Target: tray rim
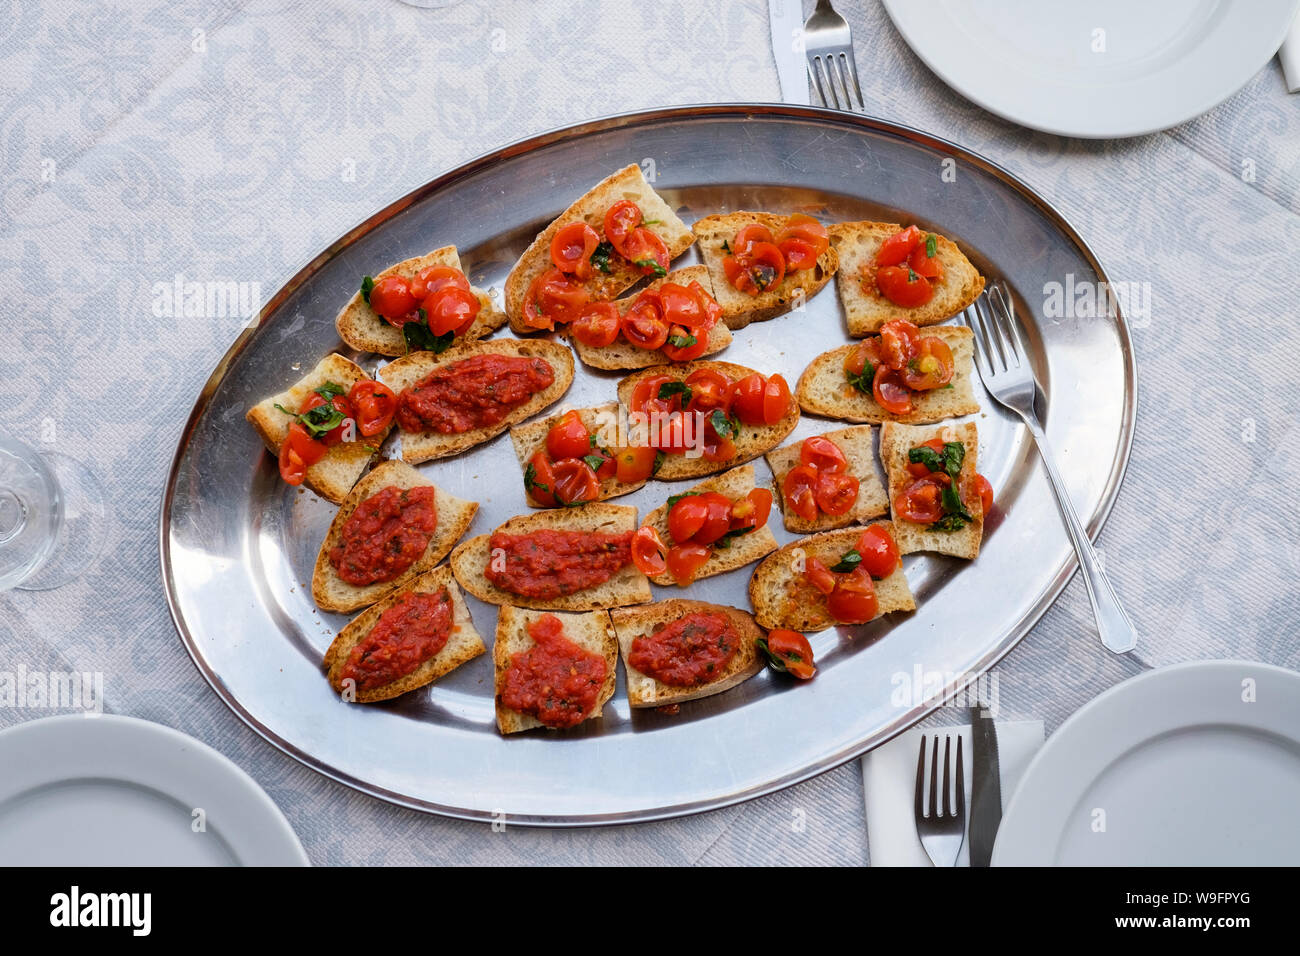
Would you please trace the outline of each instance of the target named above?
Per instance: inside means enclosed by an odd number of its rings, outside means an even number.
[[[879,118],[820,107],[754,102],[682,105],[618,113],[544,131],[485,152],[437,176],[377,210],[305,262],[263,306],[256,320],[240,332],[203,384],[177,440],[160,504],[158,532],[160,577],[171,620],[193,664],[224,704],[249,728],[281,752],[330,779],[388,803],[431,814],[477,822],[489,822],[494,818],[484,811],[448,806],[391,791],[334,768],[284,739],[252,716],[201,656],[181,610],[172,573],[169,534],[174,496],[182,461],[200,419],[234,361],[241,355],[264,320],[344,249],[400,213],[452,183],[496,163],[571,138],[580,138],[608,130],[697,117],[750,117],[760,115],[813,120],[890,135],[975,165],[1013,190],[1061,231],[1076,247],[1103,282],[1111,281],[1096,254],[1065,216],[1024,181],[1000,165],[952,141],[912,127]],[[962,678],[931,699],[931,703],[912,709],[884,736],[870,744],[862,740],[791,774],[720,796],[644,810],[566,815],[510,815],[512,825],[548,828],[604,826],[671,819],[735,805],[793,786],[840,766],[902,734],[956,696],[1014,649],[1052,606],[1079,568],[1069,558],[1040,598],[1011,628],[1009,637],[974,664]],[[1098,507],[1084,522],[1090,538],[1095,540],[1112,510],[1129,463],[1136,424],[1138,381],[1131,332],[1118,302],[1113,315],[1124,368],[1125,397],[1119,443]]]

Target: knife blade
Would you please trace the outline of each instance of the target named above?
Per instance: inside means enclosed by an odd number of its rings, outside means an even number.
[[[803,22],[801,0],[769,0],[769,20],[773,51],[784,102],[808,105],[810,101],[807,69],[802,47],[802,36]]]
[[[1000,783],[1000,771],[996,728],[993,718],[979,706],[971,707],[972,735],[972,789],[969,831],[970,863],[971,867],[988,867],[1002,813]]]

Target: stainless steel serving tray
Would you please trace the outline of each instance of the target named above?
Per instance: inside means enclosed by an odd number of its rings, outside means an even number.
[[[1130,339],[1122,317],[1041,319],[1045,283],[1106,280],[1090,249],[1046,201],[996,165],[943,140],[880,121],[802,106],[718,105],[650,111],[586,123],[516,143],[441,176],[370,218],[315,258],[269,302],[257,327],[243,332],[207,382],[181,437],[162,504],[160,550],[165,591],[180,635],[202,674],[236,714],[271,743],[323,774],[393,803],[454,816],[538,825],[584,825],[654,819],[735,803],[798,782],[869,750],[924,717],[938,700],[893,702],[898,674],[941,673],[948,697],[1008,652],[1047,609],[1076,568],[1073,555],[1025,430],[982,394],[980,469],[997,489],[997,506],[977,562],[913,555],[904,562],[919,608],[855,630],[826,631],[812,638],[820,669],[815,681],[799,685],[767,672],[724,694],[684,705],[678,715],[629,710],[622,681],[603,718],[565,733],[496,734],[490,653],[435,684],[385,705],[345,705],[333,694],[318,668],[322,653],[347,618],[316,611],[308,588],[315,555],[335,507],[285,485],[243,415],[248,406],[289,383],[339,344],[332,321],[363,275],[445,244],[456,243],[475,284],[497,292],[517,255],[545,223],[588,187],[622,164],[639,162],[686,221],[727,209],[810,210],[826,221],[865,219],[922,223],[957,240],[986,275],[1005,277],[1014,289],[1046,396],[1046,422],[1076,504],[1094,534],[1109,511],[1125,468],[1132,435],[1137,388]],[[720,358],[795,379],[815,354],[847,341],[835,289],[827,288],[800,312],[748,327]],[[509,437],[504,434],[484,447],[421,469],[438,484],[482,504],[471,535],[527,510]],[[747,568],[698,583],[684,595],[747,607]],[[612,399],[617,376],[581,367],[566,401],[580,407]],[[680,486],[654,482],[620,501],[649,512]],[[496,609],[470,600],[474,623],[491,644]],[[793,438],[839,426],[805,416]],[[792,539],[773,519],[781,543]]]

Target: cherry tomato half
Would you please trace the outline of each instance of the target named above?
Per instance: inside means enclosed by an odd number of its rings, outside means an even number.
[[[663,347],[667,340],[670,330],[669,325],[664,319],[655,293],[647,292],[640,295],[620,320],[621,331],[626,339],[635,346],[648,350],[655,350]]]
[[[691,583],[699,569],[705,564],[712,553],[712,549],[706,545],[694,542],[690,542],[673,547],[668,552],[666,558],[666,568],[680,587]]]
[[[421,302],[431,294],[446,286],[455,286],[471,293],[471,286],[466,276],[458,268],[442,265],[436,265],[422,269],[410,283],[410,291],[414,298]]]
[[[981,501],[982,514],[986,516],[988,515],[993,505],[994,496],[993,489],[990,482],[981,474],[976,474],[975,479],[975,490],[977,490]]]
[[[556,461],[569,458],[578,459],[591,451],[590,435],[577,410],[570,410],[563,415],[556,424],[551,427],[547,434],[545,442],[546,449],[551,458]]]
[[[916,226],[912,225],[888,237],[881,245],[876,254],[875,261],[876,266],[895,266],[905,261],[922,241],[922,234]]]
[[[665,282],[659,286],[657,290],[664,319],[670,323],[693,329],[705,328],[709,324],[709,316],[705,304],[698,291],[698,282],[689,287],[675,283]]]
[[[531,457],[529,464],[531,475],[525,468],[526,480],[526,493],[539,504],[545,507],[554,507],[557,503],[555,495],[555,476],[552,470],[551,462],[544,452],[539,451]]]
[[[786,509],[806,520],[811,521],[817,519],[818,507],[815,495],[815,490],[819,476],[817,470],[809,465],[801,465],[791,470],[782,482],[782,490]]]
[[[731,529],[731,515],[733,503],[729,497],[717,492],[708,492],[693,497],[705,508],[703,519],[700,526],[689,540],[699,544],[712,544],[726,534]],[[674,540],[681,544],[685,539],[679,539],[674,534]]]
[[[658,451],[652,447],[629,447],[620,449],[615,456],[616,466],[616,477],[619,482],[630,484],[647,480],[652,475]]]
[[[584,222],[573,222],[559,229],[551,241],[550,250],[551,262],[562,272],[573,274],[580,279],[587,279],[594,273],[590,258],[599,244],[600,238],[596,231]]]
[[[797,679],[804,680],[811,679],[816,673],[813,652],[809,643],[805,636],[795,631],[783,629],[775,629],[768,632],[765,643],[769,656],[777,659],[779,668]]]
[[[948,483],[947,475],[930,475],[915,480],[896,496],[893,503],[895,513],[904,519],[919,524],[931,524],[939,520],[944,514],[942,499],[943,492]]]
[[[860,565],[852,571],[838,576],[834,589],[827,598],[827,609],[833,619],[842,624],[856,624],[865,623],[876,617],[879,605],[871,577],[867,570]]]
[[[299,485],[303,482],[307,469],[324,457],[328,450],[324,444],[311,438],[305,427],[295,421],[289,428],[287,435],[281,444],[279,456],[279,468],[282,478],[291,485]]]
[[[454,285],[445,285],[428,295],[423,301],[421,307],[424,311],[430,332],[435,335],[443,335],[449,332],[458,332],[469,327],[473,322],[481,308],[480,302],[472,293]]]
[[[566,505],[578,502],[594,501],[599,498],[600,482],[594,471],[587,462],[576,458],[567,458],[552,462],[552,469],[555,480],[554,495],[559,503]]]
[[[708,332],[701,328],[691,329],[678,325],[672,325],[662,350],[664,354],[670,361],[677,362],[691,361],[702,356],[708,348]]]
[[[887,322],[881,327],[877,341],[881,362],[888,367],[900,371],[907,367],[909,360],[917,353],[919,332],[915,325],[905,320],[897,319]]]
[[[730,284],[744,294],[755,296],[781,283],[785,273],[785,258],[776,244],[758,242],[751,245],[746,252],[726,256],[723,261],[724,272]]]
[[[817,558],[809,557],[805,561],[804,577],[811,585],[824,595],[830,595],[834,589],[837,579],[835,573],[829,570],[827,566]]]
[[[399,276],[387,276],[376,281],[370,292],[369,299],[370,306],[378,315],[394,324],[400,325],[417,307],[418,301],[412,293],[410,283],[406,279]]]
[[[909,388],[915,391],[930,390],[943,387],[951,381],[955,368],[952,352],[948,345],[936,336],[923,336],[918,339],[916,353],[901,371],[903,382]]]
[[[616,251],[625,256],[626,240],[642,221],[643,215],[638,205],[630,200],[621,200],[613,204],[607,211],[604,220],[604,235]]]
[[[941,259],[937,255],[932,257],[927,254],[927,248],[925,243],[921,243],[913,250],[908,259],[908,264],[913,271],[928,280],[937,281],[942,281],[943,275],[943,267]]]
[[[858,541],[856,548],[862,558],[859,567],[865,568],[872,577],[878,579],[888,577],[900,565],[900,554],[896,543],[890,532],[880,525],[872,525],[864,530]]]
[[[912,410],[912,393],[903,382],[900,373],[882,364],[877,368],[873,383],[873,396],[878,404],[888,412],[895,415],[908,415]]]
[[[753,425],[762,424],[764,419],[764,400],[766,392],[767,380],[760,374],[755,373],[740,379],[731,385],[731,412],[739,418],[742,423]]]
[[[875,271],[875,284],[881,295],[894,304],[906,308],[914,308],[926,304],[933,296],[933,288],[928,280],[914,271],[908,266],[884,266]]]
[[[663,239],[646,227],[637,227],[625,241],[623,253],[632,264],[644,275],[665,275],[670,263],[669,250]]]
[[[315,439],[321,442],[327,447],[333,447],[342,443],[348,420],[353,418],[353,408],[349,397],[334,395],[328,402],[344,417],[339,425]],[[303,414],[313,409],[328,404],[326,400],[319,392],[313,391],[309,395],[300,408],[298,413]]]
[[[571,333],[580,342],[592,348],[602,348],[613,344],[618,337],[620,329],[620,316],[617,308],[611,301],[590,303],[570,326]]]
[[[803,440],[800,451],[800,464],[811,466],[820,473],[838,473],[847,470],[847,460],[842,450],[834,442],[822,436],[814,436]]]
[[[773,502],[772,492],[765,488],[754,488],[746,495],[733,503],[731,511],[731,530],[758,528],[765,526],[768,520]]]
[[[356,383],[348,393],[358,431],[365,437],[370,437],[381,433],[389,427],[395,415],[397,404],[397,396],[386,384],[373,380],[364,380]]]
[[[666,566],[665,554],[667,550],[658,533],[652,526],[642,526],[634,535],[631,544],[631,556],[634,564],[644,574],[651,577],[664,573]]]
[[[763,424],[771,425],[781,421],[791,409],[792,397],[788,384],[782,375],[778,373],[773,375],[766,379],[763,402]]]
[[[829,515],[842,515],[848,513],[856,503],[860,484],[858,478],[844,473],[821,472],[818,476],[814,488],[814,497],[818,509]]]
[[[557,269],[551,268],[537,277],[530,286],[524,301],[524,321],[530,328],[553,329],[556,324],[567,324],[580,316],[590,301],[590,293],[581,283]]]
[[[918,462],[916,463],[908,462],[906,469],[908,473],[915,477],[924,477],[930,474],[930,470],[925,464]],[[940,438],[932,438],[915,447],[927,447],[934,451],[942,457],[944,450],[944,441]]]
[[[722,410],[724,414],[729,413],[731,404],[731,382],[719,372],[713,369],[701,368],[690,373],[683,382],[691,389],[691,398],[687,406],[687,411],[698,411],[707,414],[716,409]]]

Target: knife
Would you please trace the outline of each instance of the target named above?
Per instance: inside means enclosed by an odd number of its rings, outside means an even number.
[[[773,51],[784,102],[808,105],[810,101],[807,68],[803,53],[801,38],[803,23],[801,0],[769,0],[769,20]]]
[[[971,708],[972,734],[972,789],[969,831],[969,856],[971,867],[989,867],[995,839],[1002,815],[998,745],[994,720],[978,705]]]

